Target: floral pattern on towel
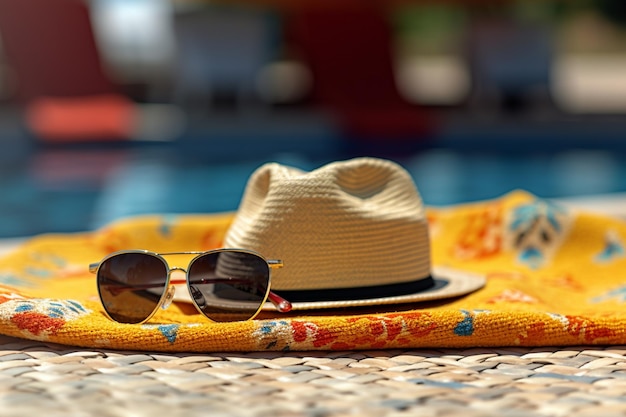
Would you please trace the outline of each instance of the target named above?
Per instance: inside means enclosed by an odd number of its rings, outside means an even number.
[[[113,250],[139,248],[163,251],[211,249],[220,246],[233,214],[211,215],[151,216],[128,219],[89,233],[38,236],[28,241],[15,252],[0,259],[0,334],[17,337],[95,348],[154,351],[202,352],[285,350],[331,350],[435,348],[490,346],[555,346],[589,344],[626,344],[626,290],[624,240],[626,236],[626,221],[588,213],[574,213],[525,193],[513,193],[493,201],[427,210],[432,242],[431,255],[434,264],[486,275],[488,284],[479,291],[452,299],[433,302],[326,311],[302,312],[295,311],[287,315],[265,312],[262,319],[231,323],[213,323],[184,303],[175,303],[166,310],[159,310],[148,324],[127,326],[107,319],[98,301],[93,275],[88,270],[88,264],[97,261]]]
[[[518,260],[523,264],[535,269],[550,261],[551,256],[557,251],[565,236],[573,219],[569,212],[561,206],[546,200],[539,199],[529,203],[520,205],[512,209],[510,219],[507,226],[508,238],[508,245],[516,250],[518,254]]]
[[[0,319],[8,321],[14,325],[20,330],[28,333],[38,339],[47,340],[49,336],[55,335],[68,321],[75,320],[92,312],[87,309],[79,302],[72,300],[48,299],[26,298],[20,295],[12,293],[5,293],[0,296]]]

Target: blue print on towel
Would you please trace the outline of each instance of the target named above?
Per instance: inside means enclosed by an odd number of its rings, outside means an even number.
[[[176,340],[178,332],[180,326],[176,324],[170,324],[168,325],[160,325],[159,324],[158,329],[164,337],[165,336],[168,341],[173,344]]]
[[[20,276],[13,274],[0,274],[0,284],[11,286],[22,287],[35,287],[36,285],[30,280]]]
[[[280,339],[284,344],[281,349],[285,352],[290,350],[289,340],[288,334],[291,332],[291,327],[286,320],[269,320],[261,322],[260,326],[254,331],[254,335],[256,336],[265,343],[264,348],[268,350],[277,348]]]
[[[167,238],[171,237],[172,229],[172,228],[175,224],[177,220],[177,216],[173,215],[169,215],[164,217],[159,227],[159,230],[160,234]]]
[[[470,312],[463,310],[460,311],[464,314],[464,319],[456,325],[454,329],[454,333],[458,336],[471,336],[474,331],[474,323],[473,316]]]
[[[25,272],[30,275],[39,278],[49,278],[53,277],[53,271],[49,269],[43,268],[38,268],[30,267],[25,269]]]
[[[544,262],[545,258],[542,252],[538,249],[534,247],[529,247],[522,250],[519,255],[518,259],[532,268],[535,269],[537,268]]]
[[[606,302],[604,301],[614,300],[622,303],[626,302],[626,285],[617,288],[612,290],[601,296],[595,297],[590,301],[594,303]]]
[[[567,218],[567,211],[561,207],[551,202],[543,200],[537,200],[529,204],[523,204],[513,210],[509,228],[513,238],[512,243],[515,248],[519,250],[518,260],[534,269],[539,267],[547,260],[549,249],[554,249],[557,243],[565,232],[565,222]]]
[[[454,334],[458,336],[470,336],[474,333],[475,329],[475,318],[482,314],[487,314],[491,313],[491,310],[477,309],[470,311],[464,310],[460,310],[464,317],[460,322],[458,322],[454,329]]]
[[[595,262],[605,263],[609,262],[618,258],[622,258],[625,253],[624,247],[619,236],[614,230],[611,230],[606,233],[605,238],[605,247],[600,253],[595,256]]]
[[[65,258],[62,257],[55,254],[52,254],[44,252],[42,253],[36,253],[30,254],[34,261],[40,264],[46,264],[51,265],[56,268],[62,268],[67,266],[67,262]]]
[[[29,311],[32,311],[34,308],[35,307],[31,304],[21,304],[16,307],[15,307],[14,311],[17,313],[21,313]]]
[[[72,300],[35,299],[17,299],[10,303],[6,303],[3,305],[12,305],[13,313],[23,313],[33,311],[44,314],[51,318],[57,318],[66,320],[70,320],[84,315],[89,313],[91,311],[82,306],[79,302]]]

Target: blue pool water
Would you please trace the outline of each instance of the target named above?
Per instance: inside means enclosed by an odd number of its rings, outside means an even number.
[[[46,232],[69,232],[96,228],[121,217],[147,213],[209,213],[236,210],[249,175],[264,162],[275,161],[308,170],[313,169],[336,158],[310,158],[305,155],[282,153],[244,160],[222,161],[188,161],[165,150],[151,151],[108,150],[94,154],[86,151],[50,151],[36,155],[28,163],[14,171],[4,174],[0,182],[2,193],[0,197],[0,237],[23,236]],[[444,205],[496,197],[515,189],[524,189],[543,197],[554,197],[608,193],[626,190],[626,165],[623,157],[602,151],[571,151],[555,154],[542,154],[519,156],[478,153],[471,154],[435,149],[407,156],[393,158],[411,173],[426,204]]]
[[[366,155],[392,159],[400,163],[411,173],[426,205],[444,205],[493,198],[516,189],[523,189],[542,197],[559,197],[603,194],[626,191],[626,153],[620,149],[608,147],[562,147],[551,149],[526,145],[511,149],[494,146],[429,146],[390,150],[385,144],[375,147],[345,147],[333,135],[320,129],[306,129],[299,136],[278,132],[265,135],[260,132],[237,137],[189,138],[178,143],[145,146],[71,147],[34,146],[14,132],[0,132],[0,140],[4,144],[0,159],[0,238],[26,236],[50,232],[71,232],[95,229],[122,217],[150,213],[210,213],[236,210],[250,173],[265,162],[274,161],[309,170],[334,160]]]

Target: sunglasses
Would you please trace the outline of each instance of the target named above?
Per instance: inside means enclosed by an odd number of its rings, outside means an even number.
[[[254,319],[268,299],[281,312],[291,311],[291,303],[278,295],[270,291],[270,269],[284,267],[281,260],[267,260],[255,252],[239,249],[219,249],[204,252],[179,252],[157,253],[144,250],[131,250],[112,253],[98,263],[90,264],[89,271],[96,274],[98,293],[106,314],[111,319],[119,323],[140,324],[149,320],[159,308],[166,309],[171,303],[174,297],[176,284],[186,284],[193,303],[200,313],[215,322],[228,322]],[[170,267],[163,256],[195,255],[186,269],[179,267]],[[180,271],[186,275],[185,279],[172,278],[172,272]]]

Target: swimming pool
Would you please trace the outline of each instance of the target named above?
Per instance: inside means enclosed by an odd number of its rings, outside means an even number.
[[[295,136],[292,129],[248,129],[238,134],[220,134],[219,129],[212,129],[213,136],[200,132],[196,137],[189,135],[179,142],[166,144],[67,147],[33,146],[15,130],[0,132],[4,151],[0,155],[0,237],[28,236],[41,233],[91,230],[121,217],[150,213],[210,213],[236,210],[249,175],[264,162],[273,161],[309,170],[334,160],[360,156],[377,156],[392,159],[403,165],[413,177],[425,203],[429,205],[444,205],[493,198],[516,189],[523,189],[545,198],[605,194],[626,191],[626,152],[620,148],[619,131],[612,138],[618,146],[582,146],[584,142],[572,142],[567,146],[541,146],[542,137],[533,134],[533,140],[517,142],[516,146],[479,143],[468,130],[450,131],[446,141],[392,151],[382,142],[376,147],[347,147],[325,124],[312,120],[305,129],[300,125]],[[500,134],[500,141],[508,139],[504,129]],[[478,130],[473,135],[485,137],[490,136]]]

